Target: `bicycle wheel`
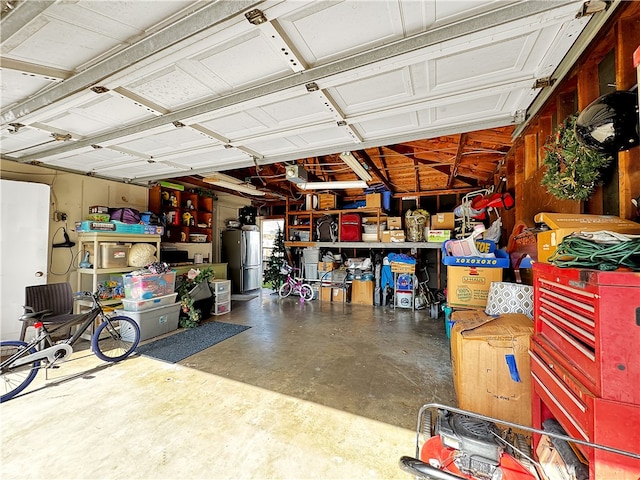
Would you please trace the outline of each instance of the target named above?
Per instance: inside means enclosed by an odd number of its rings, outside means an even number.
[[[9,400],[22,391],[32,382],[36,375],[40,366],[40,361],[37,360],[18,367],[13,367],[10,365],[3,365],[1,369],[2,387],[0,399],[0,403]],[[2,341],[0,344],[0,360],[3,362],[20,351],[22,357],[28,354],[37,353],[35,348],[27,348],[27,343],[20,341]]]
[[[309,284],[302,284],[300,288],[300,295],[305,301],[309,301],[313,299],[314,294],[313,289]]]
[[[291,294],[292,290],[292,287],[290,283],[286,282],[280,287],[279,292],[278,291],[280,297],[283,298],[287,297]]]
[[[140,336],[140,329],[137,323],[129,317],[121,316],[115,316],[117,317],[107,318],[100,324],[92,338],[92,348],[97,357],[104,361],[115,362],[122,360],[131,354],[136,348],[139,342]]]

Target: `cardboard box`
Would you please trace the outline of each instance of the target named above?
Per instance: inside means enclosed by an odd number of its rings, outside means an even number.
[[[437,213],[430,216],[430,228],[434,230],[455,230],[455,216],[453,212],[447,212],[445,213]]]
[[[336,267],[337,269],[337,264],[333,262],[319,262],[317,266],[317,270],[318,278],[323,282],[330,282],[332,278],[331,273]]]
[[[333,269],[337,268],[337,264],[334,262],[318,262],[318,271],[323,271],[323,272],[335,270]]]
[[[345,289],[341,288],[332,288],[331,299],[332,302],[344,302],[346,297],[346,293]]]
[[[387,230],[385,230],[381,232],[381,242],[386,243],[392,242],[391,241],[391,231]]]
[[[449,266],[460,266],[464,265],[469,266],[484,267],[509,268],[510,261],[508,253],[504,250],[496,248],[495,242],[488,240],[477,240],[474,242],[476,250],[481,254],[493,254],[493,256],[471,256],[471,252],[469,242],[473,242],[471,236],[461,240],[452,240],[442,244],[442,263]]]
[[[447,266],[447,304],[451,307],[476,308],[485,308],[487,303],[487,299],[491,283],[502,281],[503,268],[481,267],[471,265],[463,266]]]
[[[445,242],[451,238],[451,230],[427,230],[427,237],[426,242]]]
[[[507,314],[496,317],[489,316],[480,311],[455,311],[451,318],[455,321],[451,333],[451,350],[454,384],[459,408],[530,427],[532,423],[531,404],[530,358],[528,353],[530,340],[534,330],[533,321],[523,314]]]
[[[546,435],[541,435],[540,440],[536,449],[536,454],[540,467],[539,472],[543,480],[571,480],[575,478],[569,471],[566,464],[555,447],[552,445],[550,438]]]
[[[380,208],[382,205],[382,194],[378,193],[372,193],[365,195],[366,205],[367,208]]]
[[[389,232],[390,236],[390,242],[405,242],[405,235],[404,231],[400,230],[392,230]]]
[[[608,230],[620,233],[635,234],[640,234],[640,224],[614,216],[606,215],[571,214],[557,213],[549,213],[543,212],[537,214],[534,218],[535,223],[545,223],[551,230],[538,233],[537,238],[538,261],[548,263],[548,258],[553,254],[563,238],[575,232]]]
[[[327,301],[331,301],[331,292],[332,288],[331,287],[321,286],[320,289],[320,300],[324,302]]]
[[[387,228],[390,230],[402,230],[402,217],[388,217],[387,220]]]
[[[369,305],[373,305],[373,299],[374,283],[373,281],[359,280],[353,280],[352,284],[351,299],[351,304]]]
[[[345,299],[345,290],[341,288],[334,288],[326,286],[320,286],[320,300],[324,302],[324,301],[328,302],[330,301],[339,302],[343,302]]]

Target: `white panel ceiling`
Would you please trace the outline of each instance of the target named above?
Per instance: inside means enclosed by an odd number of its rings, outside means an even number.
[[[37,162],[117,180],[138,182],[327,155],[364,145],[369,147],[513,124],[516,114],[529,106],[539,91],[532,86],[538,77],[551,75],[590,18],[575,18],[583,2],[570,0],[540,1],[358,0],[328,1],[292,0],[204,2],[182,0],[146,1],[81,1],[19,6],[3,17],[1,99],[2,157],[21,162]],[[252,25],[244,14],[256,8],[263,12],[265,23]]]

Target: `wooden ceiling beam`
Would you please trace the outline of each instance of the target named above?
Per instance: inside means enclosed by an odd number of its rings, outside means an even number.
[[[390,174],[388,169],[388,165],[385,157],[383,153],[382,147],[378,147],[378,152],[381,163],[383,170],[386,174],[386,178],[391,184],[391,179]]]
[[[390,192],[395,193],[395,188],[388,180],[375,164],[371,158],[365,150],[358,150],[357,152],[358,154],[370,169],[378,178],[385,186]]]
[[[449,179],[447,183],[447,188],[451,188],[455,177],[456,177],[458,168],[462,159],[462,155],[467,136],[464,132],[459,137],[458,147],[454,161],[451,167]]]

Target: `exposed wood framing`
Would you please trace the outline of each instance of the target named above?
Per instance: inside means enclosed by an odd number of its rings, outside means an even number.
[[[458,146],[454,160],[450,170],[449,178],[447,184],[447,188],[451,188],[454,180],[457,175],[458,171],[458,167],[461,163],[464,146],[468,135],[464,134],[460,134],[458,142]]]

